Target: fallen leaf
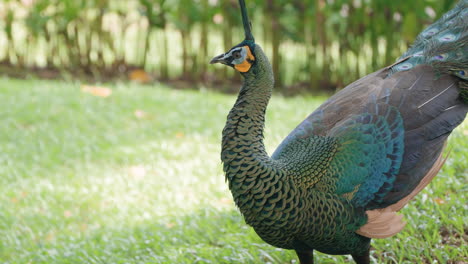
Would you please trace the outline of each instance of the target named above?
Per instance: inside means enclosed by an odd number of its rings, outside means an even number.
[[[142,83],[148,83],[151,81],[151,77],[148,73],[141,69],[136,69],[138,70],[134,70],[129,73],[129,78],[130,80]]]
[[[227,198],[221,198],[219,201],[219,203],[224,204],[232,204],[232,200]]]
[[[168,222],[170,223],[166,223],[166,227],[169,228],[173,228],[176,224],[172,222]]]
[[[18,203],[19,200],[15,197],[13,197],[12,199],[11,197],[11,202],[16,203]]]
[[[82,85],[81,87],[81,91],[92,95],[105,98],[110,96],[112,94],[112,90],[110,88],[97,86],[87,85]]]
[[[37,0],[21,0],[21,3],[26,7],[30,7],[34,5],[34,2]]]
[[[72,212],[68,210],[65,210],[64,213],[64,217],[66,218],[70,218],[72,216]]]
[[[138,165],[140,166],[133,166],[129,168],[129,173],[131,177],[135,179],[140,180],[144,178],[147,172],[144,166]]]
[[[440,198],[434,198],[434,201],[439,205],[445,204],[445,200],[444,200]]]
[[[184,137],[184,133],[182,132],[177,132],[176,134],[176,138],[180,139]]]
[[[134,111],[134,114],[136,118],[141,119],[148,117],[148,115],[145,111],[137,109],[137,110]]]
[[[86,223],[82,223],[80,226],[80,230],[83,232],[87,230],[88,229],[88,225]]]
[[[45,240],[50,242],[51,241],[55,239],[55,234],[53,232],[49,232],[45,237]]]

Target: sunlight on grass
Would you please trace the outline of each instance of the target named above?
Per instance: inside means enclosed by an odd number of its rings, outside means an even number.
[[[278,263],[297,263],[293,252],[274,248],[262,242],[251,228],[247,227],[233,203],[222,173],[219,155],[221,131],[228,111],[234,102],[235,97],[208,92],[180,91],[169,89],[161,85],[141,86],[134,84],[102,85],[112,89],[112,94],[105,98],[82,92],[79,84],[50,81],[0,79],[0,100],[5,103],[0,113],[3,121],[0,126],[0,257],[3,263]],[[454,133],[450,141],[451,154],[443,170],[430,186],[403,211],[408,224],[404,231],[393,238],[375,241],[374,263],[414,263],[423,259],[429,261],[465,260],[468,255],[466,240],[467,204],[467,141],[468,121]],[[325,99],[308,97],[285,98],[275,95],[267,113],[266,144],[270,153],[293,128]],[[345,263],[349,257],[317,255],[319,263]]]

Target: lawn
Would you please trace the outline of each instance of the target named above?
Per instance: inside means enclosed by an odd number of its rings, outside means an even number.
[[[83,86],[79,83],[33,80],[19,80],[0,78],[0,200],[0,263],[48,263],[297,263],[294,252],[274,248],[262,242],[251,228],[246,225],[233,204],[222,173],[219,155],[221,131],[227,114],[236,97],[208,91],[189,91],[175,90],[163,85],[146,86],[124,83],[103,85],[111,90]],[[468,175],[468,122],[466,121],[449,140],[450,156],[441,173],[403,212],[408,223],[403,232],[392,238],[374,241],[373,263],[468,263],[468,187],[467,183]],[[324,98],[303,97],[287,98],[275,95],[267,113],[266,136],[267,149],[271,153],[288,132],[322,102]],[[348,263],[350,258],[316,254],[317,263]]]

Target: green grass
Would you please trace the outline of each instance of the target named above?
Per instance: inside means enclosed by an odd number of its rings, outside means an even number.
[[[0,79],[0,263],[267,263],[297,263],[294,252],[274,248],[262,242],[244,222],[233,204],[222,173],[219,155],[221,130],[235,97],[216,93],[173,90],[161,85],[141,86],[134,84],[121,84],[109,85],[113,92],[107,99],[80,92],[80,84],[54,81]],[[403,232],[392,238],[374,241],[374,263],[438,263],[468,263],[467,232],[467,199],[468,121],[450,139],[451,154],[445,167],[429,187],[403,211],[408,224]],[[325,98],[298,97],[286,99],[275,95],[268,111],[266,139],[269,152],[304,118]],[[349,257],[317,255],[318,263],[349,263]]]

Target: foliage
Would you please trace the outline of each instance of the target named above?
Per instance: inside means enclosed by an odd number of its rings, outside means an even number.
[[[225,77],[233,72],[215,67],[206,67],[209,58],[231,47],[242,40],[240,17],[236,0],[199,0],[195,1],[179,0],[131,0],[127,1],[109,0],[10,0],[0,2],[0,43],[6,43],[0,47],[0,63],[22,67],[42,67],[77,73],[81,72],[96,75],[107,73],[118,75],[130,66],[144,68],[162,80],[182,77],[194,81],[207,81],[209,76]],[[362,0],[349,1],[345,0],[249,0],[248,3],[258,43],[265,47],[271,58],[279,87],[294,84],[311,89],[333,89],[337,86],[341,87],[363,75],[389,64],[403,52],[423,28],[454,5],[455,0],[376,1]]]
[[[261,241],[252,229],[246,226],[235,206],[225,183],[219,160],[221,130],[234,97],[211,92],[180,91],[159,85],[152,87],[129,84],[84,85],[56,81],[18,80],[2,78],[0,82],[1,117],[0,130],[0,249],[0,261],[5,264],[34,263],[291,263],[296,259],[294,252],[274,248]],[[463,263],[468,260],[467,225],[467,196],[468,124],[466,121],[449,139],[450,156],[441,173],[403,212],[408,223],[403,232],[392,238],[374,241],[373,263]],[[297,97],[286,99],[280,96],[274,96],[267,114],[266,135],[266,148],[270,151],[325,98]],[[318,255],[319,263],[348,263],[349,257]]]

